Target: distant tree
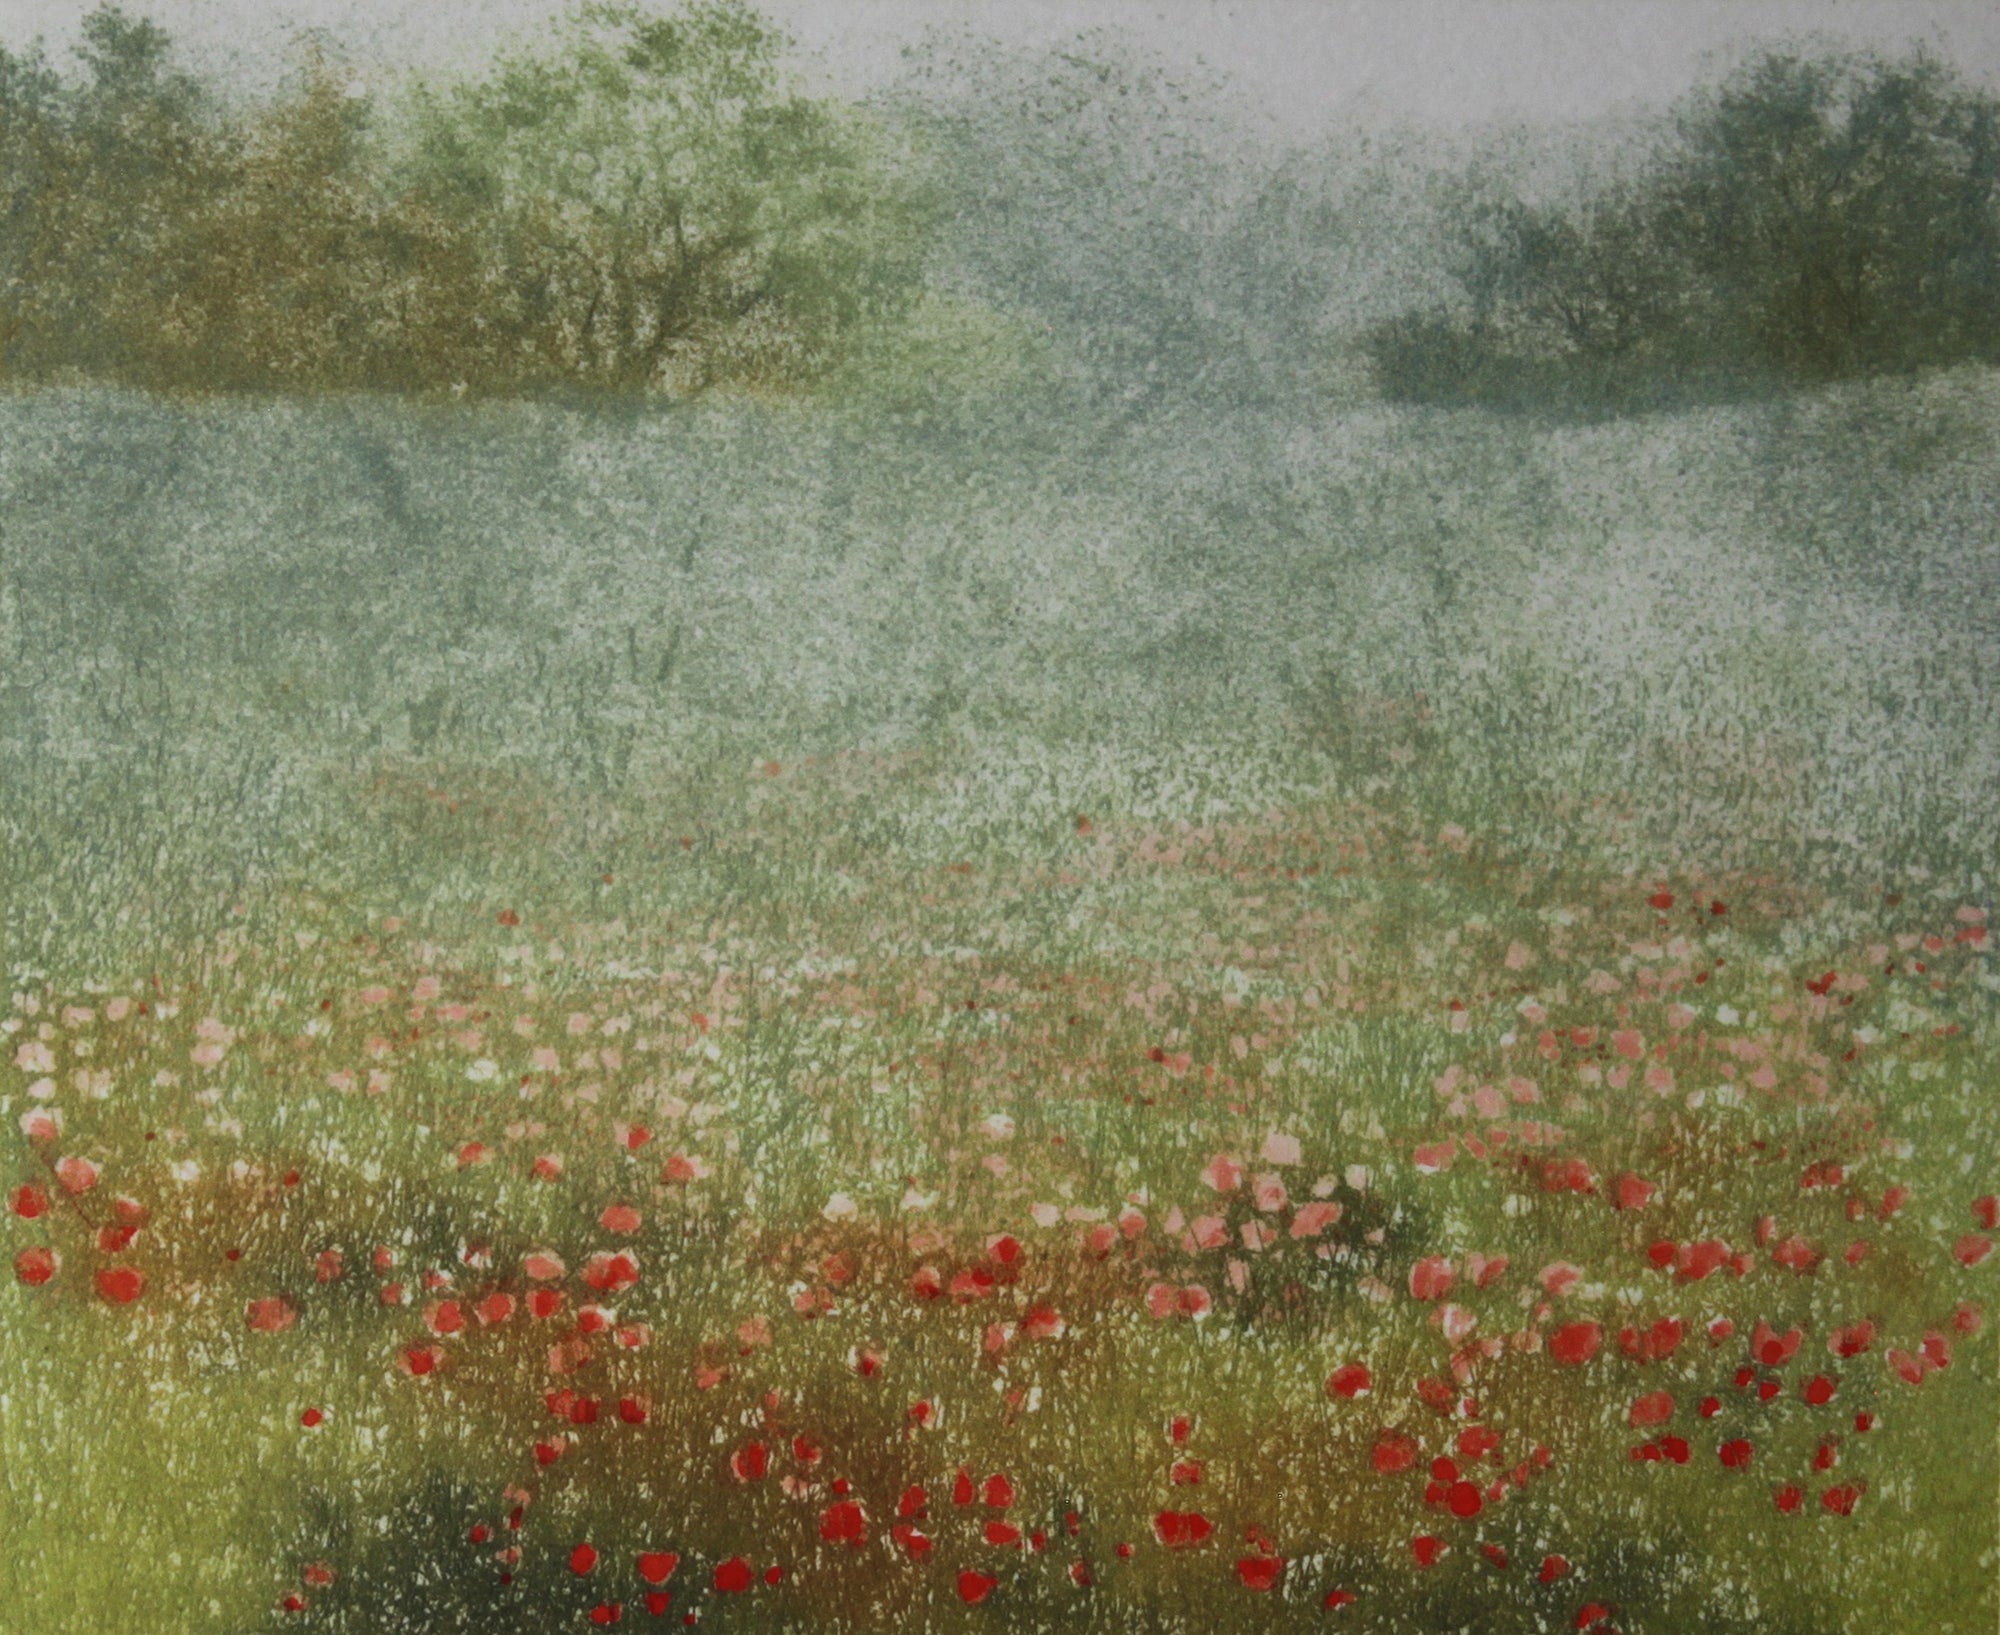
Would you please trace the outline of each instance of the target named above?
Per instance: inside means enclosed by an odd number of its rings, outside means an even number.
[[[1761,381],[1820,379],[2000,355],[2000,103],[1922,53],[1904,59],[1769,52],[1681,105],[1668,137],[1636,179],[1554,208],[1469,188],[1458,217],[1457,309],[1411,313],[1377,330],[1372,341],[1379,377],[1393,396],[1627,399]]]
[[[897,112],[935,158],[943,201],[942,275],[1054,335],[1091,391],[1138,405],[1198,381],[1213,388],[1243,355],[1232,345],[1239,316],[1240,214],[1253,202],[1242,184],[1254,171],[1225,161],[1226,137],[1214,117],[1218,84],[1176,73],[1111,34],[1095,34],[1043,52],[1005,52],[984,41],[932,41],[897,95]]]
[[[1702,320],[1725,323],[1730,336],[1775,365],[1797,374],[1826,376],[1986,353],[2000,335],[2000,103],[1966,84],[1939,61],[1922,53],[1902,61],[1772,54],[1693,102],[1682,119],[1682,149],[1661,179],[1662,236],[1672,236],[1702,289]]]
[[[433,388],[466,372],[470,325],[448,333],[456,357],[440,356],[440,313],[464,311],[480,276],[475,247],[379,191],[371,105],[335,54],[318,45],[281,93],[238,123],[228,150],[227,181],[201,207],[177,217],[160,254],[172,275],[171,318],[155,339],[155,374],[167,384],[277,390],[289,384]]]
[[[49,255],[50,203],[66,160],[58,103],[61,83],[39,49],[16,55],[0,46],[0,380],[19,369],[45,294]]]
[[[213,135],[199,85],[171,67],[168,37],[154,25],[107,5],[85,17],[76,54],[82,74],[64,79],[37,50],[19,57],[0,52],[0,210],[0,359],[11,373],[55,363],[112,368],[143,335],[161,267],[157,253],[163,236],[211,193],[217,181]]]
[[[85,74],[65,97],[65,163],[49,216],[61,273],[56,283],[63,305],[47,315],[49,326],[65,337],[66,363],[88,369],[124,372],[151,350],[164,308],[185,281],[162,252],[182,223],[205,208],[226,183],[225,141],[200,82],[173,66],[169,38],[160,28],[111,4],[84,18],[77,53]]]

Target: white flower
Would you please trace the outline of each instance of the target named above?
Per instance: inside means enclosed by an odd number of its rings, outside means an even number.
[[[1301,1145],[1296,1137],[1284,1132],[1274,1130],[1267,1134],[1261,1150],[1261,1155],[1265,1161],[1278,1166],[1287,1166],[1299,1164],[1302,1158]]]
[[[831,1196],[821,1212],[824,1218],[831,1222],[853,1217],[857,1212],[857,1204],[848,1194],[836,1192]]]
[[[490,1059],[482,1057],[474,1060],[468,1067],[466,1071],[467,1078],[475,1082],[489,1082],[496,1078],[498,1073],[497,1064]]]

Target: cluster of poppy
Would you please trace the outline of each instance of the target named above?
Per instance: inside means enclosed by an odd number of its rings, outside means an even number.
[[[1058,1382],[1067,1342],[1195,1335],[1220,1314],[1248,1322],[1264,1289],[1339,1272],[1380,1311],[1379,1333],[1333,1363],[1316,1408],[1386,1510],[1409,1524],[1395,1551],[1403,1570],[1435,1568],[1458,1548],[1504,1573],[1509,1551],[1486,1527],[1579,1467],[1610,1481],[1608,1463],[1711,1471],[1772,1473],[1776,1512],[1850,1518],[1871,1490],[1864,1451],[1887,1416],[1881,1393],[1926,1385],[1981,1323],[1962,1278],[1990,1260],[2000,1207],[1989,1193],[1918,1261],[1909,1185],[1864,1191],[1854,1158],[1813,1156],[1772,1214],[1726,1219],[1686,1203],[1674,1174],[1589,1126],[1587,1097],[1607,1085],[1642,1110],[1677,1092],[1676,1053],[1704,1050],[1676,988],[1704,985],[1692,952],[1662,948],[1684,975],[1640,981],[1611,1024],[1554,1021],[1535,999],[1512,1008],[1543,1032],[1531,1048],[1566,1082],[1581,1132],[1533,1120],[1391,1134],[1419,1188],[1465,1183],[1470,1159],[1516,1179],[1526,1200],[1600,1233],[1526,1259],[1524,1230],[1499,1254],[1389,1240],[1361,1203],[1404,1181],[1385,1151],[1301,1191],[1302,1138],[1276,1127],[1189,1165],[1179,1178],[1186,1213],[1137,1190],[1106,1208],[1013,1200],[1008,1221],[884,1234],[841,1192],[822,1210],[804,1276],[773,1307],[780,1325],[838,1316],[854,1330],[847,1367],[895,1398],[909,1447],[936,1429],[963,1379],[902,1377],[914,1334],[948,1327],[1001,1389],[1002,1428],[1021,1423],[1029,1393],[1000,1375],[1041,1366]],[[589,1483],[614,1444],[685,1438],[705,1394],[779,1349],[771,1315],[743,1316],[730,1337],[690,1348],[654,1284],[676,1248],[664,1199],[700,1198],[717,1174],[694,1140],[660,1160],[651,1116],[612,1125],[617,1191],[596,1190],[581,1214],[595,1230],[506,1252],[468,1241],[455,1263],[407,1271],[387,1244],[368,1257],[396,1371],[417,1391],[486,1366],[552,1421],[520,1445],[520,1484]],[[743,1439],[741,1401],[706,1415],[729,1451],[717,1462],[734,1490],[776,1485],[811,1524],[742,1555],[576,1540],[566,1559],[570,1578],[606,1587],[592,1622],[666,1613],[676,1572],[720,1596],[812,1582],[825,1557],[945,1568],[966,1605],[1005,1601],[1018,1564],[1048,1555],[1079,1591],[1144,1543],[1086,1538],[1076,1493],[1042,1513],[1023,1500],[1033,1466],[1012,1458],[902,1479],[832,1475],[865,1467],[860,1451],[782,1424],[771,1391],[756,1435]],[[19,1043],[15,1066],[38,1077],[21,1129],[35,1174],[11,1190],[12,1214],[39,1234],[13,1258],[18,1283],[61,1297],[65,1256],[92,1257],[85,1289],[107,1305],[187,1315],[205,1302],[186,1267],[160,1274],[150,1170],[68,1144],[54,1094],[55,1042],[38,1034]],[[1194,1451],[1191,1415],[1169,1421],[1170,1456],[1150,1510],[1151,1546],[1178,1560],[1208,1559],[1244,1592],[1295,1600],[1317,1540],[1275,1538],[1262,1522],[1205,1501],[1231,1446]],[[447,1145],[463,1183],[520,1146],[537,1197],[571,1196],[604,1176],[595,1088],[547,1119],[574,1125],[545,1151],[546,1125]],[[1870,1240],[1828,1241],[1835,1217],[1853,1234],[1898,1231],[1900,1262],[1920,1268],[1929,1315],[1902,1301],[1892,1324],[1855,1284],[1844,1322],[1813,1329],[1792,1290],[1863,1272]],[[278,1336],[319,1320],[350,1271],[343,1249],[321,1246],[232,1307],[251,1336]],[[1556,1091],[1521,1074],[1446,1074],[1439,1082],[1446,1123],[1503,1117]],[[1628,1432],[1616,1450],[1526,1431],[1533,1394],[1608,1407]],[[422,977],[411,1002],[451,1029],[475,1087],[501,1078],[474,1014]],[[623,1048],[604,1020],[579,1013],[570,1058],[535,1044],[521,1088],[553,1083],[582,1055],[603,1072]],[[1864,990],[1838,969],[1808,980],[1800,1027],[1823,1022]],[[247,1034],[205,1018],[185,1055],[214,1071]],[[1501,1413],[1482,1400],[1502,1358],[1521,1359],[1534,1388]],[[337,1574],[315,1559],[281,1605],[304,1613]],[[1612,1264],[1650,1282],[1610,1318],[1603,1279]],[[355,1071],[341,1091],[390,1116],[392,1092]],[[1193,1073],[1189,1052],[1151,1047],[1139,1072]],[[1334,1610],[1366,1597],[1365,1586],[1320,1581],[1309,1593]],[[1546,1552],[1532,1576],[1545,1587],[1589,1570]],[[1627,1013],[1638,1002],[1659,1006],[1666,1032],[1650,1038]],[[996,1147],[1016,1138],[1013,1118],[993,1114],[983,1132]],[[1445,1028],[1470,1035],[1478,1014],[1455,998]],[[1576,1627],[1604,1628],[1608,1604],[1583,1600]],[[339,1428],[317,1404],[297,1416],[307,1432]],[[504,1581],[522,1569],[518,1540],[495,1557]],[[689,1039],[710,1039],[710,1016],[688,1018]],[[1779,1214],[1809,1210],[1804,1228],[1781,1232]],[[1725,904],[1693,904],[1705,924],[1724,920]],[[1663,888],[1645,901],[1661,917],[1677,906]],[[1783,1058],[1811,1066],[1814,1035]],[[1772,1052],[1734,1051],[1762,1072]],[[489,1116],[474,1090],[464,1124]]]

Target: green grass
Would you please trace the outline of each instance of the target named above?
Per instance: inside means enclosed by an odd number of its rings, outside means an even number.
[[[1,914],[14,997],[0,1092],[7,1183],[47,1186],[54,1212],[7,1222],[7,1253],[49,1242],[63,1258],[50,1284],[0,1288],[0,1602],[32,1629],[471,1631],[584,1627],[611,1600],[645,1625],[637,1552],[678,1551],[672,1612],[740,1628],[1291,1627],[1345,1587],[1362,1628],[1560,1629],[1596,1602],[1626,1631],[1991,1627],[1994,1338],[1953,1328],[1996,1273],[1952,1258],[1994,1176],[1990,841],[1995,768],[1983,498],[2000,421],[1989,376],[1579,429],[1419,411],[1157,417],[1088,448],[1058,403],[997,397],[956,422],[723,405],[608,420],[527,407],[446,413],[369,402],[172,407],[87,391],[0,400]],[[1370,1459],[1385,1426],[1444,1456],[1472,1421],[1424,1406],[1456,1351],[1516,1488],[1462,1522]],[[525,1255],[560,1253],[567,1313],[429,1332],[427,1305],[529,1292]],[[1038,1551],[989,1545],[949,1493],[957,1469],[1009,1472]],[[588,1257],[627,1244],[639,1259],[608,1339],[577,1333]],[[1758,1320],[1807,1336],[1769,1404],[1733,1382]],[[1756,1257],[1747,1273],[1677,1284],[1647,1249],[1715,1238]],[[1621,1356],[1616,1330],[1675,1315],[1688,1335],[1664,1362]],[[1455,1343],[1408,1281],[1430,1255],[1452,1259]],[[1575,1369],[1530,1346],[1585,1317],[1605,1325],[1603,1351]],[[1203,1180],[1217,1154],[1285,1182],[1280,1208]],[[867,1508],[865,1548],[821,1539],[835,1477]],[[910,1483],[929,1491],[926,1561],[885,1536]],[[1184,1556],[1153,1538],[1159,1509],[1200,1509],[1216,1533]],[[924,1266],[1003,1278],[966,1301],[911,1293]],[[1936,1332],[1952,1361],[1909,1386],[1883,1360]],[[1288,1562],[1273,1592],[1237,1582],[1251,1528]],[[151,1212],[125,1251],[95,1241],[120,1195]],[[147,1272],[140,1300],[108,1306],[90,1276],[115,1263]],[[737,1553],[784,1579],[732,1597],[711,1576]],[[597,1424],[564,1426],[544,1398],[565,1386],[602,1400]],[[1153,1317],[1154,1285],[1204,1290],[1206,1315]],[[248,1302],[280,1295],[298,1314],[281,1334],[247,1328]],[[1677,1399],[1667,1427],[1632,1429],[1630,1403],[1657,1388]],[[1867,1316],[1878,1338],[1836,1367],[1827,1335]],[[72,1201],[48,1166],[72,1154],[103,1169]],[[1627,1170],[1659,1187],[1642,1211],[1607,1201]],[[771,1474],[738,1483],[728,1456],[761,1439]],[[1341,1217],[1295,1239],[1288,1224],[1315,1194]],[[1343,1361],[1370,1367],[1368,1397],[1328,1396]],[[1634,1460],[1632,1447],[1672,1432],[1691,1462]],[[1822,1490],[1866,1484],[1851,1517],[1822,1513]],[[1725,1434],[1756,1441],[1750,1472],[1720,1467]],[[194,1060],[206,1017],[231,1030],[216,1063]],[[1000,1582],[976,1608],[955,1587],[975,1566]],[[1794,1236],[1822,1258],[1798,1272],[1772,1258]],[[1840,1376],[1831,1406],[1799,1397],[1817,1370]],[[59,1140],[20,1123],[40,1105],[62,1110]],[[613,1203],[642,1211],[628,1238],[599,1222]],[[1594,1191],[1550,1190],[1573,1159]],[[1016,1283],[988,1245],[1021,1242]],[[1479,1288],[1468,1256],[1511,1261]]]

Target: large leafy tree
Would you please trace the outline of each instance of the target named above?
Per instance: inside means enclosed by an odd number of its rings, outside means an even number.
[[[483,76],[419,89],[402,177],[413,192],[481,237],[494,336],[511,370],[621,389],[811,371],[874,309],[895,303],[911,289],[919,263],[921,214],[881,131],[853,110],[798,93],[782,72],[783,37],[737,0],[699,0],[665,17],[620,4],[588,4],[572,16],[554,43],[505,55]]]

